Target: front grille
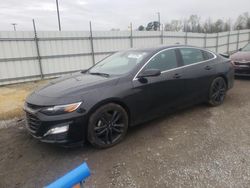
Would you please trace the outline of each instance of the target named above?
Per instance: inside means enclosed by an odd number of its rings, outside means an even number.
[[[245,65],[246,67],[246,65],[250,67],[250,62],[243,62],[238,61],[234,62],[235,64],[236,65]]]
[[[235,69],[235,73],[236,75],[239,74],[239,75],[242,74],[249,74],[250,76],[250,68],[249,70],[245,69]]]
[[[41,124],[41,121],[34,115],[30,113],[26,112],[27,124],[29,129],[32,133],[36,133],[38,130]]]
[[[42,108],[43,106],[34,105],[34,104],[27,103],[27,107],[32,108],[30,109],[36,110]]]

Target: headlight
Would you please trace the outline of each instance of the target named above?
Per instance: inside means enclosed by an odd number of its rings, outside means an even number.
[[[83,102],[79,102],[70,104],[63,105],[59,105],[50,107],[46,107],[41,110],[42,113],[49,115],[57,115],[67,113],[73,112],[73,111],[77,110],[82,103]]]

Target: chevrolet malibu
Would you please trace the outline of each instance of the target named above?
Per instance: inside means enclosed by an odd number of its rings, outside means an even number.
[[[225,98],[227,90],[233,87],[234,70],[230,60],[205,49],[188,46],[177,46],[158,47],[147,49],[134,49],[118,52],[106,58],[87,70],[57,79],[30,94],[26,99],[24,106],[27,122],[27,128],[31,135],[43,142],[67,145],[88,141],[94,146],[100,148],[105,148],[113,146],[123,140],[129,127],[139,124],[160,116],[194,104],[206,102],[212,106],[216,106],[222,104]]]

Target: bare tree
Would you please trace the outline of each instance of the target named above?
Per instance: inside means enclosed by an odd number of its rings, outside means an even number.
[[[188,23],[188,21],[186,18],[183,22],[183,31],[186,32],[190,32],[191,31],[190,27]]]
[[[228,19],[225,23],[224,27],[224,31],[230,31],[231,29],[231,19]]]
[[[198,26],[200,23],[200,17],[199,17],[196,15],[191,15],[189,18],[188,23],[189,23],[191,28],[191,32],[198,32]]]
[[[177,32],[182,30],[183,29],[183,25],[181,20],[172,20],[171,23],[169,23],[165,24],[165,26],[164,30],[167,31],[176,31]]]
[[[216,32],[216,33],[224,31],[224,21],[222,19],[218,19],[214,24],[214,32]]]
[[[203,31],[206,33],[212,33],[212,23],[211,18],[208,18],[205,22],[203,26]]]
[[[242,15],[244,15],[245,21],[245,29],[250,29],[250,17],[248,12],[246,12]]]
[[[197,15],[190,15],[189,19],[179,20],[175,19],[168,22],[164,24],[164,30],[167,31],[173,31],[177,32],[181,31],[186,32],[210,33],[215,33],[220,32],[229,31],[232,29],[250,29],[250,17],[248,12],[247,12],[240,15],[239,16],[234,24],[232,23],[231,19],[226,20],[222,19],[218,19],[214,21],[210,18],[209,18],[203,22],[200,21],[200,17]],[[149,31],[158,30],[159,26],[159,22],[155,21],[148,23],[148,24],[146,28],[142,26],[139,26],[138,30],[145,30]]]
[[[243,29],[249,29],[250,27],[249,28],[250,24],[250,19],[249,14],[250,13],[246,12],[241,15],[239,15],[234,25],[234,29],[238,30]]]

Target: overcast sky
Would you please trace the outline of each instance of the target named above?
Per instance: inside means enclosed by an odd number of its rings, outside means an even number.
[[[145,25],[151,21],[157,20],[157,12],[161,12],[161,21],[164,23],[173,19],[183,19],[192,14],[197,14],[204,20],[209,17],[213,19],[221,18],[226,20],[229,18],[235,19],[240,14],[244,12],[250,11],[250,0],[168,0],[58,0],[60,8],[62,30],[88,30],[88,23],[91,19],[94,30],[109,30],[112,28],[119,28],[122,30],[127,30],[130,22],[133,23],[134,28],[136,28],[140,25]],[[13,30],[11,23],[17,23],[17,30],[32,30],[32,18],[35,19],[38,30],[58,30],[56,7],[56,0],[0,0],[0,30]]]

